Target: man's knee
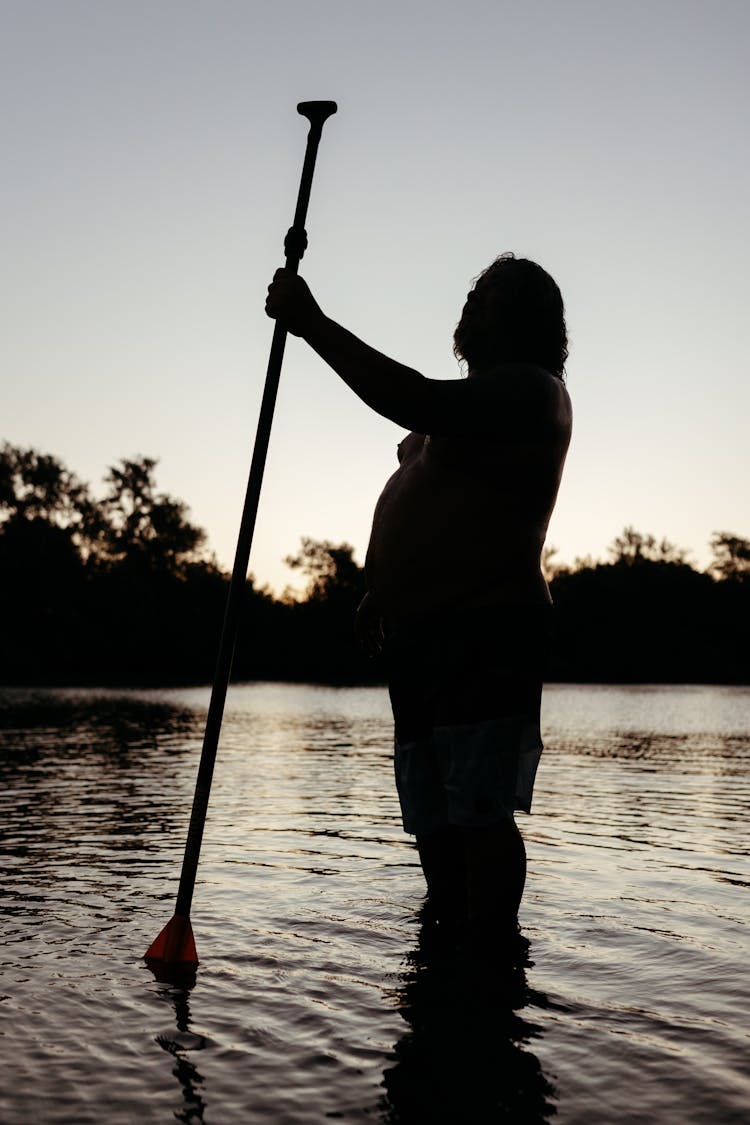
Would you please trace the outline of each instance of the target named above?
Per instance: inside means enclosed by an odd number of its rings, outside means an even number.
[[[509,816],[493,824],[479,827],[472,827],[464,829],[465,839],[465,847],[468,855],[475,853],[485,853],[489,852],[496,854],[511,849],[517,848],[522,838],[514,817]]]
[[[428,833],[417,835],[416,840],[421,861],[426,873],[433,870],[440,872],[450,871],[463,864],[465,859],[465,846],[461,828],[451,825],[447,825]]]

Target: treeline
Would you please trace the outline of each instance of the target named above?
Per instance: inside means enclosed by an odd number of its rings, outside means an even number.
[[[154,459],[122,460],[105,473],[103,496],[97,497],[58,458],[6,444],[0,447],[0,682],[7,684],[160,684],[211,681],[229,579],[207,550],[205,532],[191,523],[186,504],[156,490]],[[610,561],[578,560],[570,567],[556,564],[553,549],[544,556],[556,609],[556,639],[550,657],[549,679],[602,682],[750,682],[747,627],[750,623],[750,541],[723,531],[712,536],[712,564],[705,573],[694,568],[681,549],[627,527],[609,548]],[[345,683],[382,682],[386,673],[380,661],[368,658],[355,643],[352,620],[365,589],[363,569],[354,560],[352,546],[303,539],[299,552],[286,561],[307,580],[303,599],[277,598],[248,580],[233,678]]]
[[[609,547],[609,561],[577,560],[573,567],[555,566],[553,559],[547,558],[548,577],[555,605],[556,637],[550,670],[550,679],[583,682],[661,682],[750,683],[750,541],[729,532],[716,532],[711,539],[712,562],[705,573],[692,567],[684,550],[628,527]]]
[[[156,489],[156,461],[145,457],[121,461],[107,470],[100,498],[56,457],[6,444],[0,446],[0,684],[157,684],[210,682],[213,676],[229,579],[206,549],[206,534],[191,522],[186,504]],[[354,641],[352,623],[355,610],[364,593],[364,577],[350,547],[304,541],[299,554],[289,561],[308,582],[304,600],[278,599],[248,580],[233,674],[236,679],[288,679],[347,683],[377,681],[383,672],[363,655]]]

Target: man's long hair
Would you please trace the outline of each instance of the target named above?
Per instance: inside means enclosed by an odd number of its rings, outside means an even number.
[[[477,278],[454,334],[454,352],[458,359],[466,362],[470,370],[477,371],[508,362],[523,362],[541,366],[562,380],[568,352],[568,345],[564,306],[559,288],[550,275],[534,262],[506,253],[498,258]]]

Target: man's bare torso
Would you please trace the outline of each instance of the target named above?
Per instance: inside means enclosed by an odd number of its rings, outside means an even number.
[[[455,609],[543,603],[551,600],[539,560],[558,490],[570,436],[570,402],[561,383],[561,418],[555,429],[545,431],[545,436],[514,440],[501,437],[408,435],[398,447],[400,466],[387,483],[376,506],[367,558],[367,579],[386,623],[390,625]]]

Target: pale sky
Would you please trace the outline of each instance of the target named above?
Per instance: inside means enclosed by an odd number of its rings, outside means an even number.
[[[158,486],[187,502],[222,563],[231,567],[272,331],[262,305],[293,214],[308,125],[295,110],[298,100],[335,99],[340,109],[324,128],[308,219],[309,248],[301,269],[326,312],[377,347],[432,377],[457,378],[451,334],[472,277],[505,249],[538,260],[558,281],[566,303],[571,344],[567,378],[575,410],[574,438],[549,539],[563,560],[604,551],[626,523],[677,542],[704,566],[714,529],[750,535],[748,243],[750,59],[750,5],[744,0],[547,0],[482,2],[290,0],[283,4],[228,0],[0,0],[1,202],[4,324],[0,345],[3,411],[0,438],[58,455],[98,492],[107,465],[140,454],[158,457]],[[301,341],[289,339],[250,567],[259,580],[280,589],[295,577],[282,564],[304,535],[352,543],[363,561],[374,502],[394,467],[399,428],[369,412]]]

